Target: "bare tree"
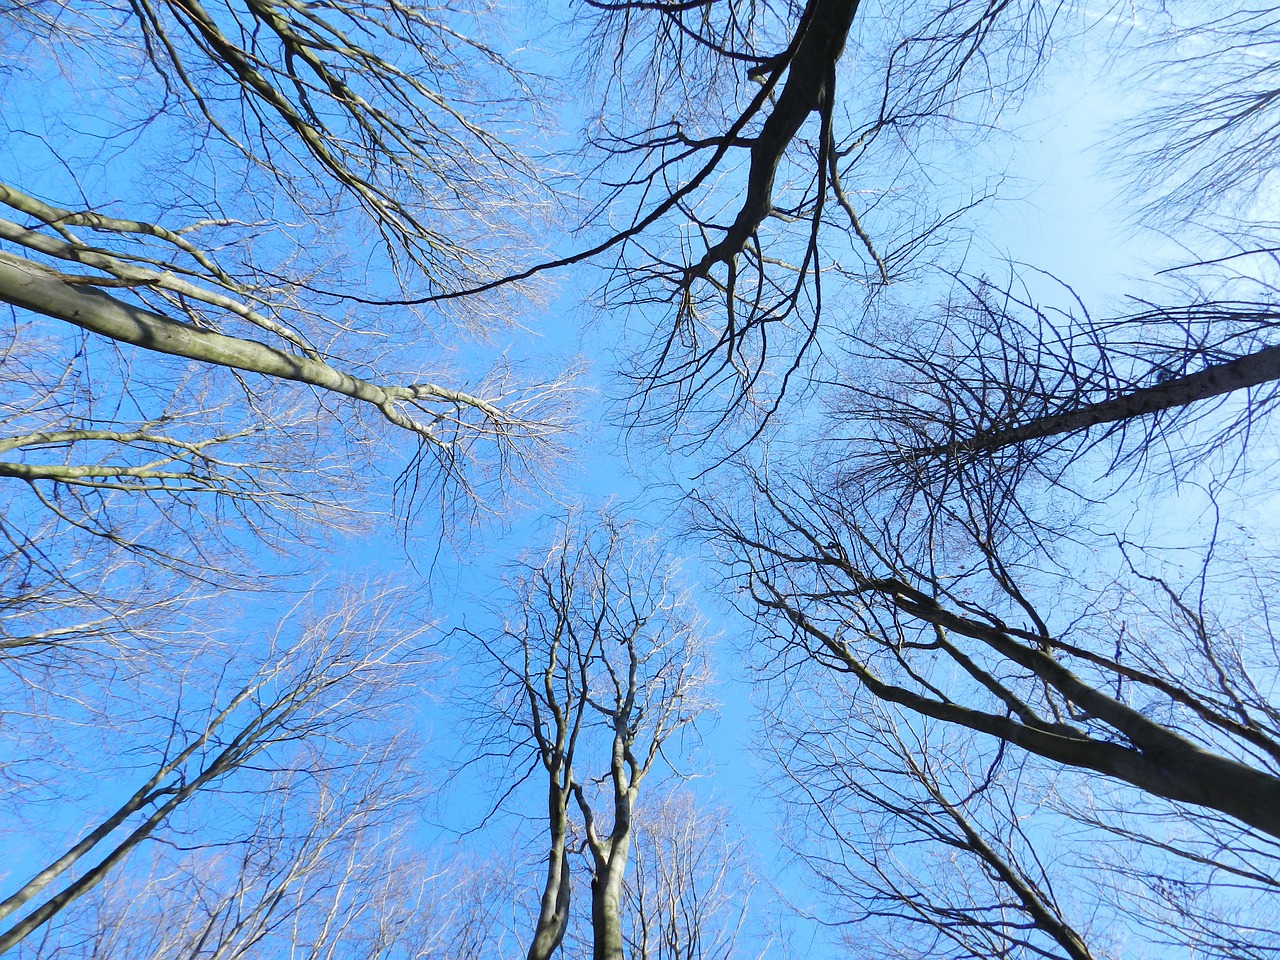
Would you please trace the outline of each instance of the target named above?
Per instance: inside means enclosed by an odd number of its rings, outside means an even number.
[[[938,310],[908,325],[899,320],[873,324],[845,341],[848,384],[825,391],[831,429],[852,437],[841,481],[938,503],[934,515],[980,509],[991,517],[1010,516],[1010,525],[1026,524],[1030,513],[1017,505],[1050,485],[1061,487],[1073,464],[1108,459],[1115,471],[1184,474],[1217,457],[1226,459],[1213,482],[1222,486],[1246,458],[1249,435],[1269,418],[1280,376],[1280,348],[1275,341],[1275,287],[1265,279],[1275,258],[1242,257],[1228,270],[1182,286],[1183,301],[1147,302],[1126,315],[1097,319],[1066,284],[1052,283],[1060,302],[1037,300],[1025,275],[1014,268],[1000,284],[984,277],[956,276],[953,291]],[[1259,272],[1248,277],[1245,264]]]
[[[1112,955],[1095,941],[1094,900],[1077,896],[1075,871],[1054,868],[1061,859],[1046,838],[1069,822],[1045,809],[1053,782],[1008,749],[986,750],[974,739],[882,703],[863,703],[847,678],[829,672],[792,684],[769,715],[771,758],[782,776],[777,786],[787,812],[784,838],[823,898],[819,916],[858,955],[892,957],[1061,957],[1075,960]]]
[[[1270,451],[1249,460],[1248,445],[1265,434],[1279,373],[1273,225],[1264,214],[1271,166],[1254,149],[1272,122],[1265,51],[1274,38],[1274,11],[1240,10],[1210,15],[1147,50],[1174,53],[1172,105],[1147,112],[1130,147],[1143,163],[1143,197],[1219,233],[1176,232],[1189,253],[1154,284],[1134,285],[1128,303],[1100,308],[1067,285],[1022,263],[1004,264],[1005,277],[951,270],[937,307],[881,297],[877,312],[822,342],[843,349],[817,392],[824,408],[771,448],[741,451],[740,487],[700,495],[704,528],[731,564],[738,599],[769,647],[768,671],[804,688],[799,676],[824,667],[844,707],[794,735],[831,738],[839,757],[799,765],[800,790],[825,775],[828,785],[807,795],[836,862],[813,865],[838,895],[856,894],[857,916],[922,924],[963,954],[1081,955],[1105,948],[1053,892],[1073,888],[1072,870],[1094,869],[1117,902],[1143,909],[1150,934],[1220,956],[1260,956],[1275,948],[1275,843],[1280,834],[1280,754],[1271,677],[1276,663],[1274,629],[1245,616],[1263,593],[1239,585],[1273,582],[1273,557],[1236,565],[1223,559],[1248,467],[1269,471]],[[1056,803],[1102,851],[1090,866],[1015,826],[1036,804],[1035,790],[1009,775],[1010,764],[1053,781]],[[923,883],[858,815],[882,824],[884,837],[922,836],[970,864],[946,890]],[[1212,530],[1192,532],[1161,513],[1168,478],[1204,486]],[[951,773],[955,743],[963,743],[970,769]],[[1233,904],[1222,889],[1247,891]]]
[[[665,308],[632,372],[641,393],[640,415],[659,422],[685,417],[708,405],[719,428],[746,402],[774,410],[793,380],[803,383],[834,290],[856,290],[859,302],[868,302],[944,235],[957,215],[987,194],[985,183],[919,204],[913,177],[924,174],[925,156],[965,126],[984,127],[990,107],[1016,99],[1042,66],[1057,5],[952,3],[864,14],[858,1],[818,0],[786,11],[765,6],[717,12],[710,3],[648,9],[646,4],[599,4],[617,51],[617,103],[629,102],[642,74],[663,79],[644,112],[623,109],[599,135],[603,148],[618,157],[621,183],[661,199],[637,211],[628,229],[617,236],[622,246],[607,295],[624,303]],[[725,89],[723,105],[706,105],[683,65],[707,62],[716,90]],[[987,102],[971,96],[980,85]]]
[[[1212,807],[1273,836],[1280,836],[1280,822],[1275,816],[1280,789],[1274,766],[1280,756],[1266,700],[1251,692],[1248,674],[1212,669],[1219,656],[1208,634],[1198,654],[1216,679],[1208,689],[1131,659],[1132,652],[1092,637],[1075,642],[1069,622],[1057,629],[1035,601],[1031,575],[987,539],[982,515],[969,530],[957,516],[947,543],[953,562],[944,565],[910,529],[900,541],[898,520],[890,517],[879,532],[846,500],[849,490],[767,484],[758,478],[758,496],[746,525],[726,513],[713,513],[713,528],[737,554],[740,575],[761,620],[819,662],[855,677],[872,696],[1003,740],[1062,764],[1095,770],[1162,797]],[[1168,713],[1134,709],[1130,702],[1139,691],[1166,704]],[[939,672],[944,663],[957,672]]]
[[[593,96],[585,138],[589,239],[578,253],[539,263],[465,292],[476,293],[590,260],[607,270],[600,299],[613,311],[636,318],[626,373],[634,382],[639,423],[692,426],[697,436],[746,424],[747,437],[757,430],[756,418],[738,418],[747,409],[775,412],[791,385],[801,389],[820,345],[819,330],[835,289],[842,299],[868,302],[946,239],[959,216],[991,193],[985,180],[941,189],[932,167],[976,131],[990,134],[993,119],[1032,85],[1048,55],[1061,6],[1056,3],[859,4],[858,0],[811,0],[806,4],[591,2],[581,18],[589,27],[590,66],[580,71]]]
[[[241,560],[265,545],[311,544],[369,514],[370,465],[395,461],[401,503],[472,507],[553,453],[567,379],[449,358],[450,347],[519,314],[535,274],[591,260],[607,267],[602,299],[645,331],[630,349],[642,423],[694,422],[747,441],[743,485],[718,502],[705,488],[706,526],[735,562],[744,603],[783,666],[820,664],[848,678],[851,704],[889,702],[912,718],[875,733],[904,792],[880,808],[961,853],[988,885],[904,894],[865,847],[857,853],[898,916],[921,915],[959,950],[1088,953],[1024,834],[996,803],[1008,781],[952,779],[911,724],[957,726],[1004,758],[1011,749],[1116,791],[1115,808],[1174,811],[1201,832],[1173,840],[1148,823],[1117,841],[1252,885],[1262,898],[1280,802],[1274,697],[1274,631],[1247,647],[1219,629],[1204,595],[1119,537],[1099,539],[1117,568],[1102,586],[1063,574],[1099,545],[1045,491],[1086,488],[1089,469],[1117,487],[1153,453],[1180,444],[1234,454],[1275,398],[1274,248],[1265,229],[1234,228],[1230,248],[1193,251],[1181,296],[1149,296],[1103,319],[1079,302],[1047,307],[1017,276],[1002,284],[960,274],[941,310],[903,309],[890,331],[856,323],[869,305],[896,310],[885,290],[937,253],[956,217],[991,188],[945,161],[1030,86],[1063,30],[1058,3],[808,1],[803,4],[588,2],[591,56],[603,63],[589,127],[586,250],[557,260],[534,245],[549,194],[529,149],[542,89],[484,41],[482,17],[391,2],[240,0],[67,6],[38,0],[3,11],[15,66],[3,73],[5,161],[14,185],[0,186],[0,295],[16,319],[6,343],[0,472],[14,493],[4,512],[0,659],[32,697],[47,697],[64,655],[91,648],[135,683],[204,589],[243,584]],[[529,958],[546,960],[567,936],[575,848],[592,865],[592,950],[613,960],[633,929],[647,951],[654,925],[624,923],[624,879],[636,840],[638,788],[700,707],[698,629],[653,549],[627,546],[628,532],[606,522],[598,531],[569,530],[513,578],[514,611],[500,630],[473,633],[503,673],[497,707],[546,785],[548,856]],[[174,739],[129,800],[12,896],[19,940],[84,898],[117,861],[285,737],[319,732],[271,699],[294,660],[271,648],[237,698],[165,707]],[[1174,133],[1153,145],[1174,210],[1205,203],[1220,177],[1236,214],[1269,177],[1249,139],[1268,132],[1271,67],[1233,67],[1231,53],[1268,49],[1274,14],[1236,11],[1195,28],[1214,53],[1182,57],[1185,76],[1213,78],[1160,115]],[[807,390],[824,390],[830,418],[790,463],[749,447],[766,416]],[[1106,622],[1093,600],[1141,587],[1178,627],[1162,643],[1134,637],[1157,613]],[[1228,926],[1179,890],[1147,884],[1151,899],[1224,945]],[[670,952],[693,942],[682,892],[662,906]],[[849,355],[829,384],[814,381],[812,363],[839,342]],[[1228,824],[1246,838],[1214,852],[1206,824]],[[1097,832],[1113,824],[1102,804],[1076,811]],[[1000,919],[958,926],[943,915],[968,908]],[[881,796],[860,779],[839,788],[869,804]],[[241,715],[261,696],[263,731]],[[21,790],[37,780],[17,767],[4,772]],[[125,184],[121,157],[141,171]]]
[[[728,809],[702,808],[688,792],[672,792],[655,803],[650,798],[639,811],[632,876],[625,883],[627,926],[627,954],[635,960],[722,960],[737,955],[740,935],[757,906],[752,900],[756,882],[747,862],[744,839],[730,836]]]
[[[127,539],[101,504],[120,491],[180,512],[204,498],[226,502],[205,509],[254,515],[278,537],[305,517],[341,513],[361,471],[351,457],[374,436],[410,440],[401,493],[407,498],[439,492],[442,508],[475,506],[487,486],[531,478],[555,449],[567,379],[554,375],[532,384],[506,360],[451,370],[450,342],[512,323],[517,298],[474,298],[443,325],[440,309],[424,316],[405,300],[502,269],[502,254],[543,197],[535,167],[491,129],[531,120],[530,81],[444,10],[358,3],[311,11],[288,3],[233,3],[212,8],[169,3],[65,8],[40,2],[5,12],[22,55],[4,78],[6,102],[30,106],[10,119],[14,135],[6,168],[30,184],[0,184],[0,300],[15,308],[13,332],[3,347],[6,368],[15,370],[3,400],[2,475],[24,483],[48,509],[89,531]],[[118,194],[97,145],[152,176]],[[104,124],[99,140],[78,132],[79,116],[103,116],[94,99],[110,99],[118,125]],[[67,99],[53,117],[41,111],[41,84]],[[67,85],[41,68],[49,61],[78,76]]]
[[[667,758],[706,707],[706,628],[677,581],[675,568],[654,542],[641,540],[628,524],[607,515],[596,520],[575,514],[559,526],[546,553],[517,565],[508,582],[512,608],[502,612],[502,629],[464,633],[482,645],[500,671],[499,723],[523,735],[518,745],[546,775],[548,844],[547,869],[528,957],[548,958],[561,946],[570,916],[573,835],[579,831],[591,868],[591,941],[597,960],[621,958],[624,948],[624,881],[636,828],[636,806],[641,787],[660,759]]]
[[[306,411],[269,385],[272,380],[289,381],[367,406],[390,426],[415,438],[414,486],[439,487],[446,501],[488,474],[499,479],[510,457],[532,464],[553,448],[559,396],[567,381],[556,379],[511,398],[509,371],[499,369],[472,389],[416,380],[402,383],[375,382],[341,368],[310,344],[296,322],[309,312],[319,322],[345,324],[342,314],[327,319],[303,306],[291,322],[286,314],[295,308],[255,282],[234,280],[178,231],[51,208],[7,187],[2,199],[35,220],[34,228],[13,224],[5,238],[28,249],[102,272],[102,277],[56,269],[38,261],[0,252],[0,286],[8,303],[74,325],[121,346],[119,351],[97,351],[98,358],[121,369],[120,380],[128,384],[137,349],[228,369],[224,389],[210,389],[208,378],[179,374],[181,367],[152,360],[134,403],[112,416],[99,415],[69,383],[84,382],[87,344],[37,357],[23,344],[37,331],[23,323],[8,350],[8,362],[29,371],[27,392],[6,400],[7,435],[0,445],[7,458],[0,473],[32,488],[67,490],[70,515],[82,518],[69,504],[119,491],[170,501],[205,495],[229,499],[234,510],[271,512],[293,505],[295,516],[342,504],[340,457],[334,460],[319,483],[303,467],[309,448],[329,446],[323,409]],[[192,257],[186,266],[161,251],[114,253],[77,238],[71,231],[79,225],[99,231],[134,229],[140,236],[170,240],[175,255]],[[98,373],[102,382],[88,389],[108,397],[124,385]],[[217,315],[248,326],[244,333],[221,333]],[[95,284],[139,295],[139,303],[99,290]],[[233,370],[268,378],[241,385]],[[353,348],[334,340],[333,353]],[[56,228],[64,237],[39,231]]]
[[[359,704],[343,719],[341,685],[373,690],[390,683],[397,664],[372,652],[364,666],[317,622],[297,647],[270,635],[286,578],[337,536],[381,522],[394,497],[406,527],[426,508],[434,538],[467,531],[475,511],[493,508],[509,483],[536,480],[557,450],[569,376],[529,377],[482,342],[486,334],[518,322],[532,289],[473,299],[458,309],[419,308],[407,301],[505,271],[504,251],[537,220],[546,197],[536,166],[506,141],[536,116],[534,83],[474,34],[483,23],[441,8],[392,4],[198,3],[35,3],[0,11],[6,25],[0,235],[0,297],[12,321],[0,344],[5,383],[0,394],[0,661],[6,686],[4,714],[6,815],[89,789],[73,772],[101,730],[148,756],[135,779],[117,792],[80,835],[48,839],[62,847],[8,895],[6,946],[50,928],[130,856],[226,785],[262,789],[260,765],[298,742],[358,723]],[[254,611],[238,659],[207,626],[231,621],[233,605]],[[354,598],[329,626],[350,640],[364,614],[371,630],[379,602]],[[390,647],[416,636],[414,623]]]
[[[80,837],[34,869],[0,901],[0,914],[9,924],[0,934],[2,949],[14,948],[47,924],[60,920],[119,866],[209,795],[222,794],[218,827],[205,833],[207,844],[240,825],[234,803],[225,800],[228,783],[258,799],[284,787],[301,802],[314,776],[321,775],[316,800],[324,809],[338,799],[324,787],[326,768],[368,778],[381,768],[390,790],[399,778],[394,772],[395,737],[375,748],[367,738],[378,717],[400,694],[396,687],[424,662],[417,634],[394,614],[395,592],[382,595],[349,592],[338,597],[334,609],[317,614],[302,607],[265,649],[252,654],[246,645],[209,678],[198,661],[181,664],[177,676],[158,676],[173,712],[141,721],[155,739],[145,750],[141,782],[123,790],[110,811],[83,829],[71,828]],[[344,836],[355,821],[342,814],[335,826],[322,808],[313,827],[303,827],[304,845],[318,842],[317,857],[328,849],[329,837]],[[389,797],[371,798],[364,811],[376,819],[387,803],[403,803],[403,793],[393,788]],[[132,742],[125,722],[115,727],[115,763],[124,762],[120,744]],[[126,711],[113,703],[117,721],[127,720]],[[259,834],[250,814],[249,838]],[[292,882],[286,875],[281,892]]]
[[[407,816],[421,800],[392,767],[375,765],[343,771],[345,780],[332,779],[313,790],[283,783],[263,812],[257,829],[232,844],[168,855],[156,850],[150,872],[107,881],[87,917],[23,951],[30,956],[165,958],[175,955],[213,960],[277,955],[282,951],[314,959],[348,956],[404,957],[415,960],[469,956],[492,947],[502,872],[496,865],[434,860],[413,849],[404,836]],[[307,804],[306,818],[292,808]]]
[[[844,821],[825,819],[845,804],[890,814],[901,824],[883,829],[899,843],[907,829],[978,859],[1005,899],[997,901],[1065,956],[1080,956],[1095,948],[1055,906],[1052,890],[1075,883],[1062,871],[1100,869],[1126,910],[1143,903],[1130,889],[1141,885],[1154,935],[1221,955],[1262,955],[1274,941],[1274,888],[1265,879],[1275,869],[1280,763],[1273,692],[1256,678],[1270,675],[1276,656],[1265,588],[1242,590],[1240,584],[1273,582],[1267,567],[1223,563],[1212,540],[1200,574],[1186,581],[1153,548],[1090,538],[1084,525],[1065,528],[1049,514],[1032,523],[988,510],[994,488],[956,483],[943,498],[859,486],[846,481],[841,460],[824,473],[754,476],[755,496],[737,508],[707,504],[707,529],[733,559],[743,604],[776,654],[769,670],[825,668],[837,674],[845,708],[795,736],[867,741],[797,771],[825,831],[846,838]],[[861,916],[913,916],[976,956],[1010,933],[982,915],[990,894],[956,877],[957,888],[939,895],[902,879],[894,850],[865,833],[838,848],[857,860],[861,886],[831,885],[862,897]],[[1012,826],[1037,800],[1005,772],[1010,751],[1017,766],[1029,755],[1055,772],[1064,812],[1123,841],[1097,839],[1098,849],[1129,849],[1088,866],[1015,834],[999,843],[973,810],[997,811]],[[954,760],[956,735],[925,737],[922,731],[952,727],[973,736],[971,782],[950,786],[940,773]],[[1249,892],[1228,907],[1218,886]],[[908,717],[886,728],[866,721],[880,715]],[[912,784],[917,796],[887,793],[893,782]],[[825,771],[829,784],[815,786],[815,769]],[[817,860],[820,876],[834,869]]]
[[[1159,93],[1148,94],[1140,118],[1127,129],[1119,145],[1130,165],[1131,181],[1145,203],[1146,219],[1175,230],[1190,224],[1211,229],[1233,224],[1255,235],[1262,218],[1252,208],[1268,187],[1274,147],[1280,134],[1274,104],[1280,89],[1273,53],[1277,43],[1277,11],[1269,6],[1233,6],[1207,11],[1176,3],[1158,9],[1140,27],[1146,32],[1139,49],[1132,52],[1136,84]]]

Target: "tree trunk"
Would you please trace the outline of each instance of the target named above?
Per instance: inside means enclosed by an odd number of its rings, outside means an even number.
[[[593,960],[624,960],[624,943],[621,919],[622,884],[629,852],[629,830],[624,834],[613,838],[607,857],[597,859],[597,874],[592,884]]]
[[[567,837],[568,818],[566,814],[567,792],[554,784],[549,792],[549,818],[551,841],[547,867],[547,874],[534,936],[527,954],[527,960],[549,960],[559,947],[565,934],[571,893],[571,879],[568,860]]]

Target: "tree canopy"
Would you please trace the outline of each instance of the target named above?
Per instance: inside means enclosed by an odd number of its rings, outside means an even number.
[[[0,949],[17,955],[694,958],[851,952],[888,957],[1272,956],[1280,946],[1280,701],[1272,407],[1280,378],[1275,136],[1277,9],[1151,2],[1107,9],[1036,0],[593,0],[502,6],[367,0],[34,0],[0,6],[0,305],[0,546],[0,793],[12,855],[0,884]],[[1082,95],[1116,115],[1098,143],[1073,139],[1064,164],[1087,164],[1115,243],[1113,276],[1053,259],[1060,226],[1032,214],[1054,161],[1035,142],[1059,143]]]

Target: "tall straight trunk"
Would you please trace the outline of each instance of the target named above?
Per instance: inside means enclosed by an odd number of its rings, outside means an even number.
[[[621,836],[615,835],[611,839],[607,856],[596,858],[597,874],[592,883],[593,960],[624,960],[624,944],[621,919],[622,886],[629,853],[630,832],[628,828]]]
[[[1058,413],[1042,416],[1027,422],[958,439],[949,445],[930,452],[936,453],[967,452],[991,452],[1030,441],[1084,431],[1093,427],[1124,423],[1143,417],[1173,411],[1197,402],[1274,383],[1280,379],[1280,346],[1269,346],[1252,353],[1150,386],[1135,388],[1125,393]]]
[[[569,793],[554,783],[548,794],[550,834],[551,838],[547,864],[547,872],[535,933],[527,954],[527,960],[549,960],[559,947],[565,935],[571,892],[571,879],[568,860],[567,838],[568,820],[566,808]]]

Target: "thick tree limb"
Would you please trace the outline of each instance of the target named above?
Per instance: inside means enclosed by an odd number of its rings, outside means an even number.
[[[691,276],[703,276],[714,263],[727,261],[743,250],[751,236],[772,210],[772,190],[777,169],[785,151],[811,113],[821,109],[829,110],[834,92],[835,67],[844,49],[848,33],[859,5],[859,0],[810,0],[794,43],[794,53],[787,61],[788,75],[778,98],[751,147],[751,159],[744,202],[733,224],[723,238],[708,250],[701,262],[691,272]]]
[[[965,453],[988,453],[1029,441],[1078,432],[1106,424],[1121,423],[1141,417],[1177,409],[1190,404],[1280,380],[1280,346],[1272,346],[1228,362],[1212,365],[1202,370],[1068,411],[1038,418],[1021,425],[975,434],[948,446],[945,450]]]
[[[108,295],[99,290],[69,282],[69,278],[37,264],[0,252],[0,300],[71,324],[113,340],[165,354],[297,382],[362,401],[376,407],[389,422],[437,444],[447,445],[434,434],[433,424],[405,414],[402,404],[427,403],[469,407],[499,422],[507,419],[504,412],[481,398],[429,384],[383,387],[347,374],[320,360],[297,356],[256,341],[228,336],[184,323]]]
[[[1098,739],[1064,724],[1028,723],[919,694],[881,679],[852,648],[813,623],[770,583],[760,583],[753,595],[761,606],[781,612],[793,626],[822,645],[877,698],[899,704],[925,716],[991,735],[1056,762],[1104,773],[1160,797],[1214,808],[1273,836],[1280,837],[1280,778],[1207,750],[1080,680],[1046,653],[1027,648],[998,629],[944,610],[937,603],[900,583],[893,588],[887,583],[866,585],[906,614],[984,642],[1011,661],[1031,670],[1085,712],[1118,730],[1133,746]]]

